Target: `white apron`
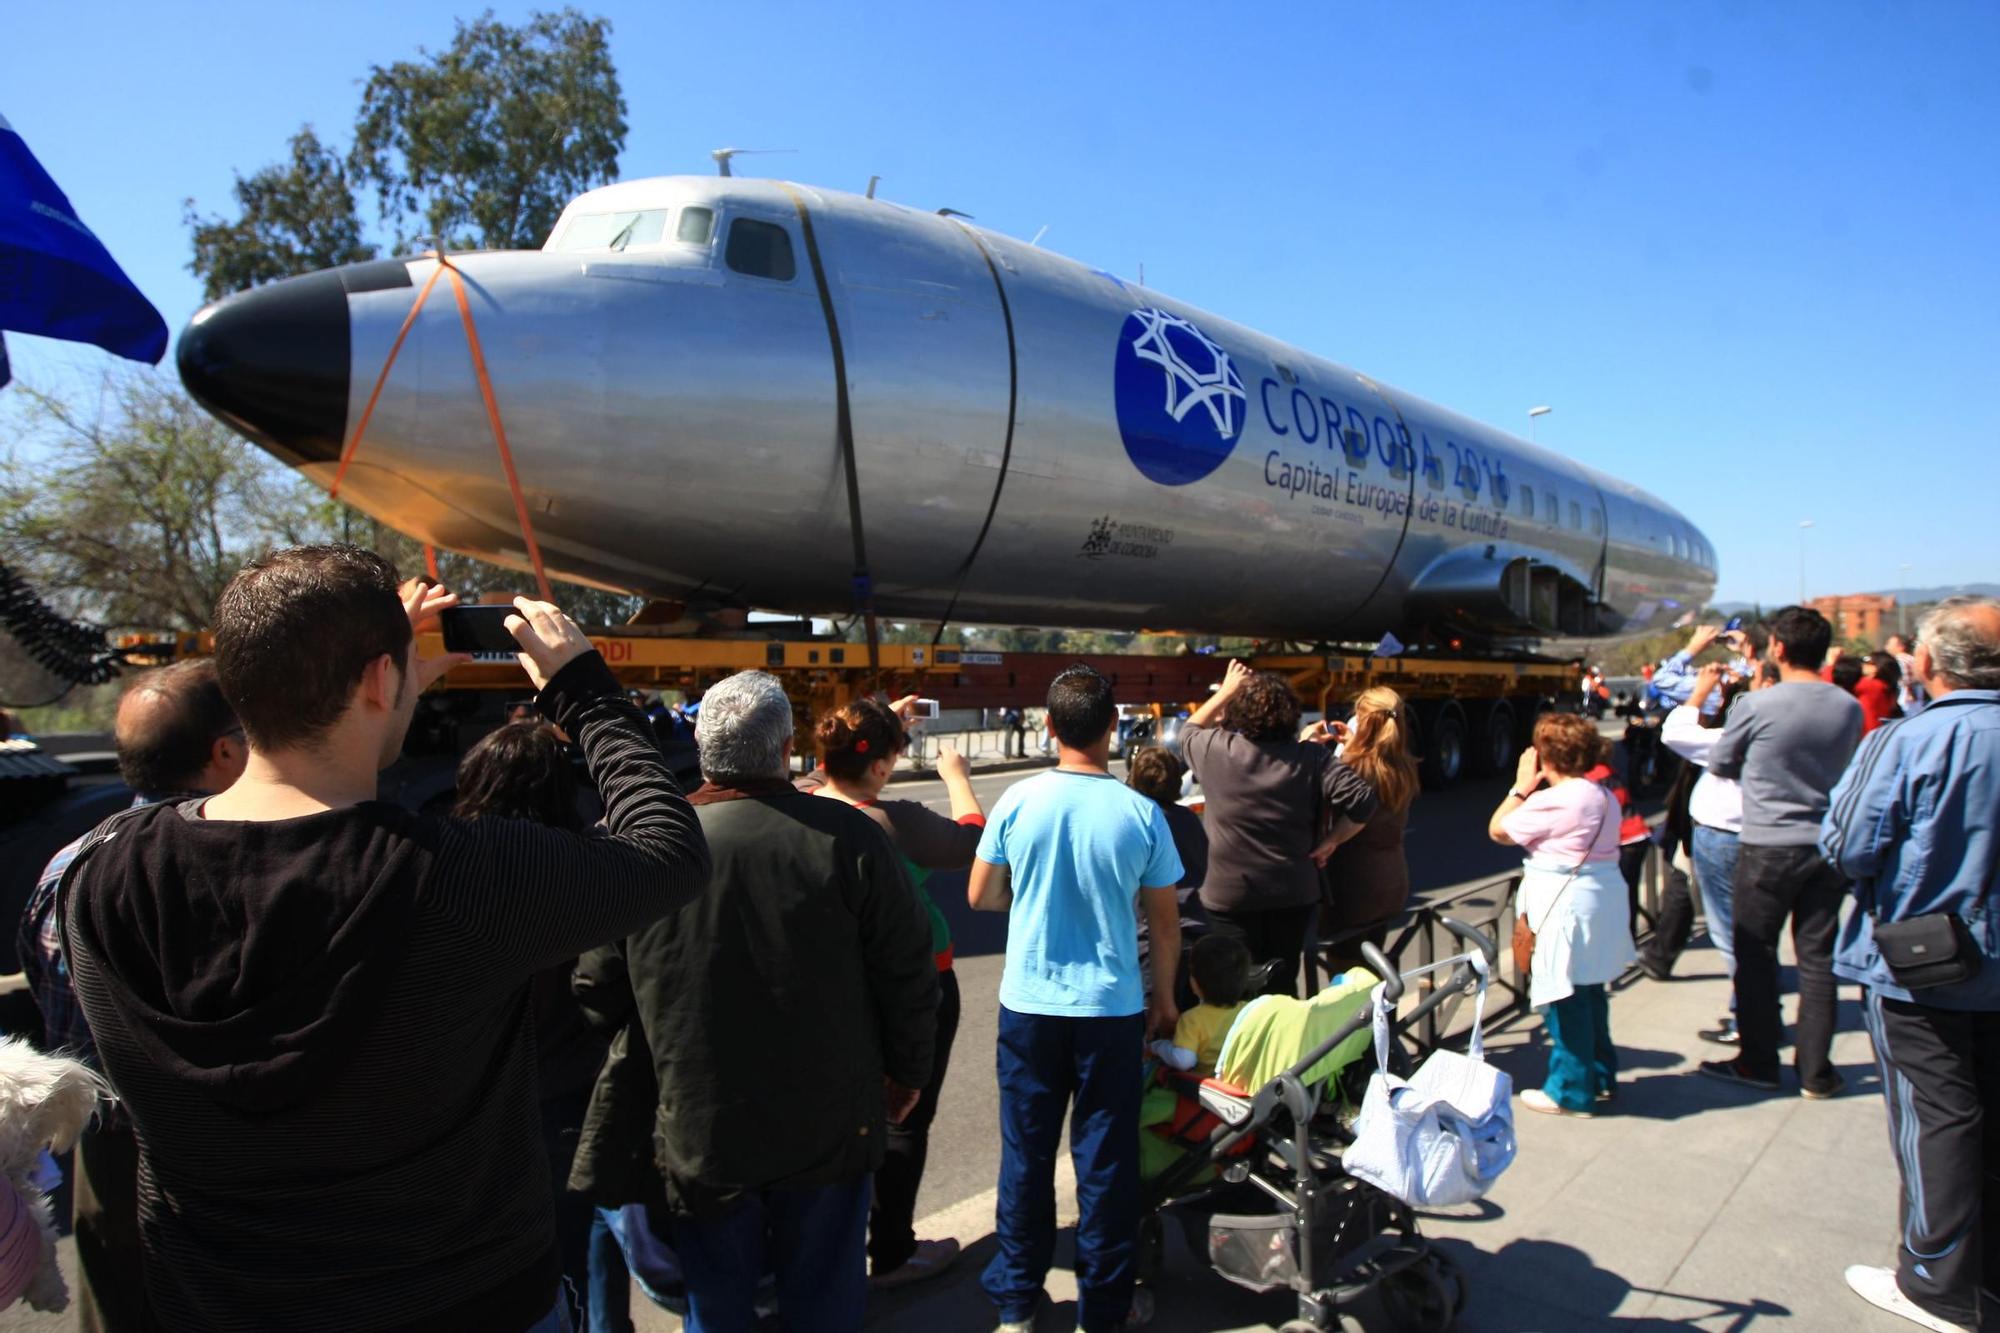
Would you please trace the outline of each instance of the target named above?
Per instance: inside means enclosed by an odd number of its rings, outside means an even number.
[[[1636,957],[1632,942],[1628,892],[1616,861],[1586,862],[1581,868],[1532,856],[1525,860],[1517,907],[1536,934],[1529,991],[1530,1007],[1540,1009],[1570,996],[1577,986],[1608,983],[1616,979]]]

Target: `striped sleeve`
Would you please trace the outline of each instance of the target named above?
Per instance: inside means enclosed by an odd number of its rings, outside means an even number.
[[[1873,881],[1881,872],[1884,850],[1906,835],[1907,813],[1902,807],[1902,768],[1893,751],[1893,739],[1901,728],[1887,724],[1868,736],[1831,793],[1829,810],[1822,823],[1820,846],[1823,855],[1850,880],[1858,884]]]
[[[626,936],[687,902],[705,887],[711,865],[697,817],[672,777],[644,718],[626,699],[600,656],[592,652],[566,666],[541,694],[540,710],[577,740],[606,810],[603,828],[584,836],[519,820],[447,821],[432,874],[441,904],[468,926],[505,970],[539,970]]]

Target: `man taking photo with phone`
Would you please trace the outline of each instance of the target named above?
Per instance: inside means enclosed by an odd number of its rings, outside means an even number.
[[[376,799],[377,773],[399,755],[420,692],[460,658],[417,658],[413,630],[457,599],[414,583],[399,595],[394,568],[373,553],[345,545],[278,550],[236,575],[214,613],[217,676],[251,747],[244,775],[219,795],[120,814],[87,839],[61,888],[73,978],[104,1066],[140,1134],[140,1224],[155,1326],[169,1330],[566,1329],[526,992],[535,971],[627,934],[699,894],[709,873],[706,845],[645,724],[581,631],[553,605],[518,598],[508,623],[544,714],[578,741],[606,807],[605,832],[586,837],[524,822],[419,816]]]

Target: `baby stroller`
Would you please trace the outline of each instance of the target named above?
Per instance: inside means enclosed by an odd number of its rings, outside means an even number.
[[[1420,1234],[1414,1209],[1345,1171],[1341,1155],[1353,1138],[1342,1123],[1341,1104],[1357,1105],[1374,1057],[1370,1042],[1371,998],[1378,985],[1392,1009],[1415,974],[1401,976],[1373,944],[1363,944],[1362,954],[1373,974],[1357,969],[1293,1015],[1288,1029],[1304,1036],[1286,1054],[1297,1058],[1274,1074],[1233,1085],[1229,1077],[1272,1067],[1270,1033],[1259,1033],[1254,1009],[1238,1018],[1212,1080],[1165,1072],[1163,1076],[1200,1109],[1167,1127],[1186,1152],[1147,1182],[1138,1256],[1140,1282],[1155,1282],[1163,1259],[1165,1217],[1176,1216],[1193,1251],[1206,1254],[1219,1275],[1259,1293],[1290,1287],[1297,1295],[1297,1318],[1283,1325],[1280,1333],[1317,1333],[1349,1327],[1342,1310],[1376,1288],[1393,1319],[1403,1328],[1438,1332],[1450,1328],[1465,1301],[1465,1284],[1455,1265]],[[1442,915],[1439,920],[1487,965],[1478,969],[1469,951],[1424,969],[1445,977],[1418,1005],[1391,1021],[1391,1072],[1406,1075],[1408,1060],[1400,1037],[1453,997],[1475,991],[1497,958],[1496,943],[1463,922]]]

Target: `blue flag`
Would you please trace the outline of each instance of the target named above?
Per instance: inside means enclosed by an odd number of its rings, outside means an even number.
[[[90,229],[77,218],[68,200],[4,117],[0,117],[0,328],[91,344],[130,359],[156,364],[166,352],[168,333],[162,316],[136,288]]]

